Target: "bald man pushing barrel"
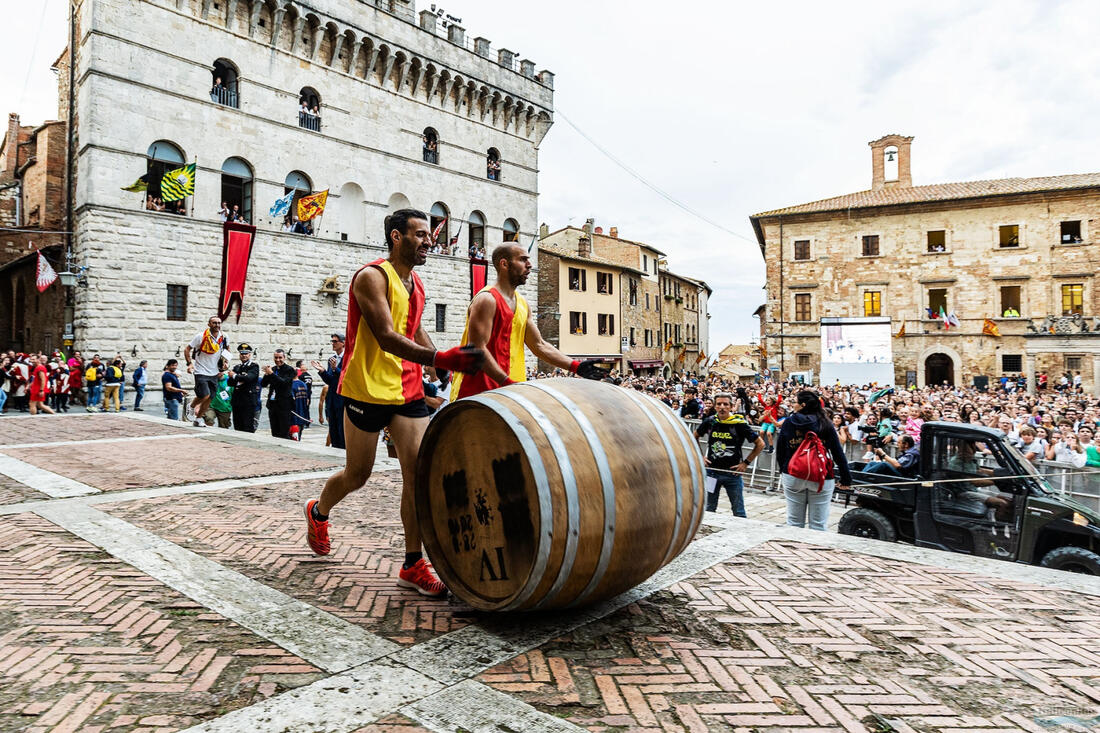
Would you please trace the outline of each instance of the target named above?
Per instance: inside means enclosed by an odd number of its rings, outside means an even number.
[[[453,381],[451,399],[455,400],[526,379],[525,346],[544,361],[585,378],[598,380],[608,376],[608,370],[599,367],[596,359],[581,361],[572,359],[544,340],[525,299],[515,289],[525,283],[532,269],[530,257],[523,248],[515,244],[506,243],[493,249],[491,261],[497,272],[496,283],[481,290],[471,301],[466,325],[461,344],[484,348],[492,358],[482,363],[482,371],[472,374],[457,374]]]

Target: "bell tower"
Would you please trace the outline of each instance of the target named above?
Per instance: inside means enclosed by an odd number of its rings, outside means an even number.
[[[913,138],[894,134],[890,134],[869,143],[872,153],[872,190],[897,187],[912,187],[910,163],[910,149]]]

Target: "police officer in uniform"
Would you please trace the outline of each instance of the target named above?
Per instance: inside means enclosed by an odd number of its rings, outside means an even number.
[[[253,348],[248,344],[244,342],[238,346],[240,363],[232,367],[228,377],[228,384],[234,387],[231,399],[233,427],[238,431],[254,433],[256,429],[256,404],[259,392],[260,372],[258,364],[252,361]]]

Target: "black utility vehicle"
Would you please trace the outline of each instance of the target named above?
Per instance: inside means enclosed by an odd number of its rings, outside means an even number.
[[[896,485],[909,479],[865,470],[866,463],[851,463],[853,482],[848,499],[857,505],[842,516],[838,530],[843,534],[893,541],[900,540],[922,546],[1100,576],[1100,514],[1071,499],[1055,494],[1048,483],[997,429],[958,423],[926,422],[921,430],[919,473],[914,483]]]

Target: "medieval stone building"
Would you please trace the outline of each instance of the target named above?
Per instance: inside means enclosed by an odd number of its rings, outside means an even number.
[[[1024,337],[1048,330],[1058,318],[1059,328],[1092,335],[1100,309],[1096,275],[1100,261],[1100,173],[913,186],[910,170],[911,137],[890,135],[872,142],[872,186],[869,190],[759,213],[750,217],[767,267],[767,297],[764,342],[769,369],[781,374],[812,369],[819,374],[821,318],[888,317],[896,337],[892,339],[896,383],[970,384],[1024,372],[1028,365],[1051,374],[1080,371],[1087,387],[1100,383],[1100,360],[1089,355],[1093,348],[1078,338],[1081,347],[1041,353],[1029,360]],[[987,318],[1001,335],[989,335]],[[941,311],[958,322],[945,325]]]

